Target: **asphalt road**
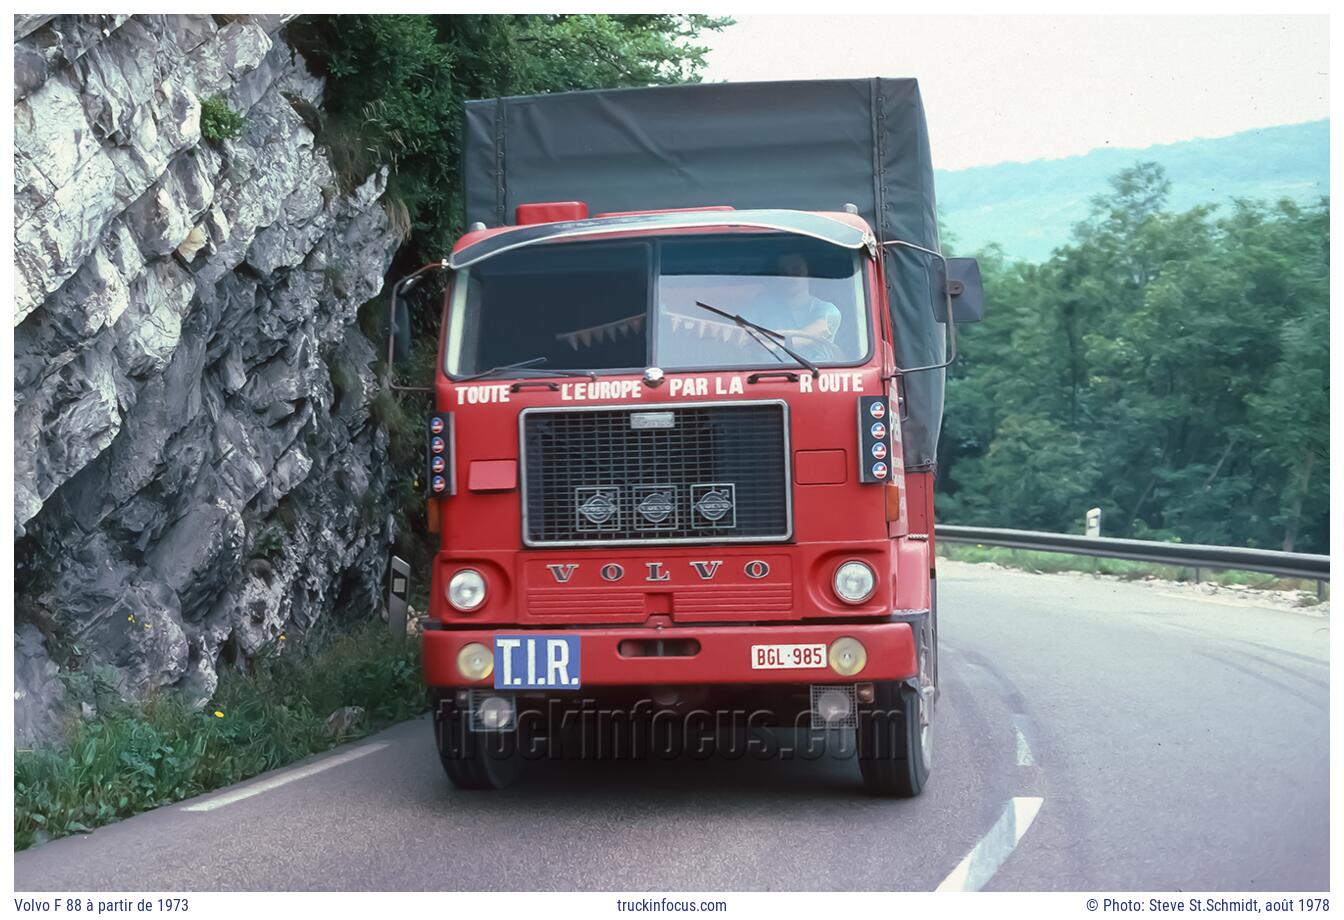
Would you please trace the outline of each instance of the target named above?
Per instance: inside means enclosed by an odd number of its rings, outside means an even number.
[[[943,697],[935,721],[934,773],[922,797],[885,802],[864,797],[852,759],[542,763],[519,786],[493,794],[452,790],[436,762],[428,720],[407,723],[317,759],[218,793],[15,854],[15,886],[19,891],[283,889],[594,889],[636,893],[676,890],[930,890],[941,886],[1001,890],[1316,890],[1328,888],[1328,620],[1325,616],[1168,587],[940,564]]]

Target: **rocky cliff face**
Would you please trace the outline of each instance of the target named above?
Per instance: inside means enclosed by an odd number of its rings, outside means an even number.
[[[16,725],[22,742],[49,733],[61,686],[54,664],[105,668],[129,695],[174,685],[206,699],[223,663],[253,655],[288,629],[298,636],[324,614],[343,607],[368,614],[377,608],[392,523],[379,506],[387,441],[371,415],[373,347],[354,325],[357,308],[378,293],[397,241],[378,200],[386,177],[374,174],[351,194],[344,193],[304,117],[320,111],[322,87],[284,41],[282,16],[16,16],[15,201]],[[222,102],[245,118],[236,137],[202,136],[202,103],[217,110]]]

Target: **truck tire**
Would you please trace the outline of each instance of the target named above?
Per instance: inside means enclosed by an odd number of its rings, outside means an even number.
[[[859,765],[865,788],[871,794],[883,797],[910,798],[920,794],[928,778],[931,765],[931,750],[928,720],[921,694],[913,687],[903,682],[887,681],[874,684],[874,702],[859,707],[857,733]]]
[[[522,742],[518,731],[498,732],[471,732],[466,723],[468,714],[456,706],[451,695],[434,693],[431,699],[436,745],[442,766],[448,778],[456,788],[466,790],[489,790],[505,788],[516,781],[523,765]]]

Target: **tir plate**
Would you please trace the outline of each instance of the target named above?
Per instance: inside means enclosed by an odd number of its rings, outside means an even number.
[[[580,655],[580,636],[576,634],[555,634],[549,635],[525,634],[521,635],[495,635],[494,640],[494,688],[499,689],[538,689],[575,690],[581,686]]]
[[[751,645],[751,669],[821,669],[827,667],[827,655],[825,643],[808,644]]]

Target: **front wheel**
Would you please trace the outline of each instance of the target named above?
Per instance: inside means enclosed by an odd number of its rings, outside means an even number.
[[[874,684],[874,702],[859,707],[857,731],[859,766],[865,787],[871,794],[884,797],[910,798],[920,794],[929,776],[931,765],[931,741],[928,706],[920,692],[906,683],[887,681]]]
[[[457,705],[452,694],[435,692],[430,696],[437,750],[444,771],[454,786],[464,790],[503,789],[516,781],[522,769],[522,739],[520,731],[471,731],[469,724],[470,714]]]

